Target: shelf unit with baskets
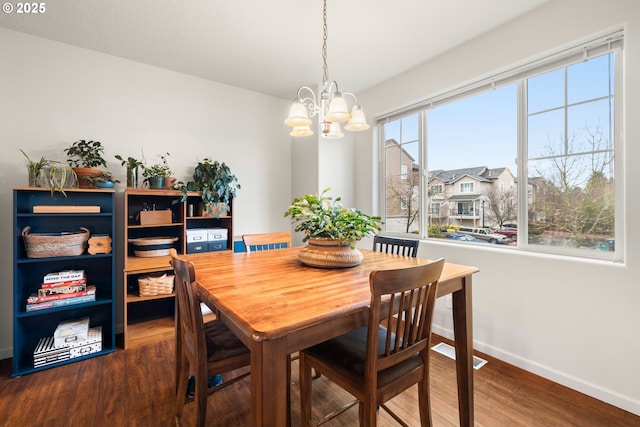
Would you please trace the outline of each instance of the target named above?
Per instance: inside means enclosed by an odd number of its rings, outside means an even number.
[[[86,240],[93,235],[103,244],[107,241],[114,243],[115,235],[114,190],[64,189],[64,194],[47,188],[29,187],[15,187],[13,191],[14,218],[13,255],[13,355],[12,376],[18,376],[109,353],[115,352],[115,259],[111,246],[95,251],[86,248]],[[44,276],[66,270],[84,270],[88,285],[95,286],[95,301],[62,305],[30,311],[27,310],[27,299],[43,290]],[[58,349],[61,354],[71,354],[71,357],[47,357],[46,363],[35,363],[34,350],[46,339],[52,337],[59,323],[88,317],[90,328],[101,328],[100,346],[67,351]],[[79,241],[74,236],[87,235]]]
[[[177,190],[162,190],[127,188],[124,192],[123,208],[124,214],[123,257],[124,311],[123,344],[124,348],[141,344],[151,340],[174,336],[175,332],[174,316],[175,304],[172,275],[173,271],[167,249],[172,246],[181,254],[187,253],[187,231],[193,229],[223,228],[227,230],[226,248],[232,249],[233,245],[232,219],[230,215],[218,218],[201,215],[201,198],[199,192],[189,193],[186,202],[181,202],[182,192]]]

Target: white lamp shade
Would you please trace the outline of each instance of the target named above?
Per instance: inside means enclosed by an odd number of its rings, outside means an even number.
[[[351,118],[345,127],[346,130],[353,131],[362,131],[366,130],[370,127],[367,123],[363,112],[361,108],[358,108],[358,106],[354,106],[351,113]]]
[[[328,111],[325,117],[326,121],[338,123],[346,121],[350,119],[351,115],[348,110],[344,99],[338,91],[330,101]]]
[[[290,133],[291,136],[298,137],[308,136],[313,135],[313,132],[308,125],[306,126],[295,126]]]
[[[285,120],[285,124],[294,127],[309,126],[312,122],[308,115],[307,111],[304,105],[298,102],[294,102],[291,106],[288,118]]]
[[[338,139],[343,137],[344,135],[341,130],[339,123],[332,122],[329,127],[329,132],[323,135],[325,138],[330,139]]]

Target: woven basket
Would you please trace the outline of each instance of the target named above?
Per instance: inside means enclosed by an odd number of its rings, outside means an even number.
[[[28,226],[22,230],[22,235],[24,242],[27,255],[28,258],[39,258],[82,255],[85,251],[90,234],[89,230],[84,227],[80,227],[81,231],[73,232],[47,233],[30,233],[30,227]]]
[[[144,237],[142,238],[129,239],[128,241],[134,245],[134,255],[137,257],[156,257],[169,255],[170,248],[172,248],[174,242],[179,239],[176,237]]]
[[[302,248],[298,253],[298,258],[305,264],[309,266],[323,268],[341,268],[352,267],[360,264],[363,259],[363,255],[357,248],[351,249],[349,244],[337,239],[317,238],[310,238],[307,245]]]
[[[158,277],[148,276],[142,276],[138,278],[139,294],[141,297],[150,296],[171,294],[173,292],[174,284],[174,275],[162,274],[164,275]]]

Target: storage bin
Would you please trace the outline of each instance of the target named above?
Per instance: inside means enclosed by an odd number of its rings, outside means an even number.
[[[197,242],[187,243],[187,254],[206,252],[208,251],[208,242],[204,241],[206,242]]]
[[[207,242],[208,251],[210,252],[215,251],[219,251],[226,250],[227,248],[227,241],[225,240],[220,240],[218,241],[211,241]]]

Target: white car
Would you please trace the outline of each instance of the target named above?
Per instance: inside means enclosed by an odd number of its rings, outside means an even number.
[[[486,228],[460,227],[457,231],[457,233],[466,234],[474,237],[480,239],[487,241],[492,244],[506,244],[509,240],[506,235],[495,233],[490,229]]]

